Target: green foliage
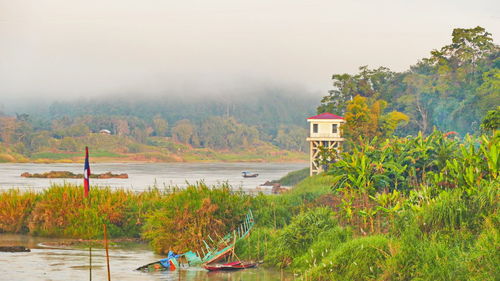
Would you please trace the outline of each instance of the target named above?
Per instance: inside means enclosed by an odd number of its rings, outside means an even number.
[[[363,97],[375,97],[375,98],[388,91],[393,87],[392,82],[396,74],[387,68],[383,67],[371,70],[367,66],[359,67],[359,74],[354,75],[346,74],[336,74],[332,75],[334,89],[330,90],[328,96],[323,97],[321,104],[317,109],[317,113],[330,112],[339,115],[343,115],[348,102],[354,98],[357,94]]]
[[[429,239],[422,240],[412,236],[403,239],[403,242],[397,246],[397,250],[393,254],[387,261],[384,275],[385,279],[396,280],[467,280],[467,272],[465,264],[465,255],[463,251],[460,247],[450,245],[444,241]]]
[[[178,121],[172,129],[172,137],[177,141],[184,144],[198,145],[198,139],[196,134],[197,134],[196,130],[193,124],[187,119],[183,119],[183,120]]]
[[[500,277],[498,270],[500,267],[500,220],[498,213],[496,213],[485,219],[483,230],[475,242],[470,255],[468,263],[468,267],[470,274],[470,280],[498,280]]]
[[[40,193],[36,204],[31,212],[27,226],[32,234],[47,236],[87,238],[93,238],[102,237],[102,224],[107,223],[110,237],[121,237],[126,236],[131,237],[138,236],[138,230],[137,226],[144,214],[140,212],[132,213],[130,211],[133,205],[142,204],[136,201],[136,197],[133,192],[129,191],[119,190],[113,191],[108,188],[92,188],[90,199],[83,198],[83,187],[66,184],[64,185],[54,185]]]
[[[0,192],[0,232],[23,233],[28,231],[27,226],[27,220],[37,200],[36,194],[32,192],[22,192],[18,189],[11,189],[6,191]]]
[[[383,271],[383,266],[389,254],[389,241],[386,237],[380,236],[372,236],[349,240],[327,255],[314,266],[310,270],[310,275],[316,280],[375,280]]]
[[[202,183],[195,185],[190,185],[184,190],[174,193],[165,200],[159,209],[149,215],[145,226],[143,230],[142,236],[150,241],[155,251],[159,253],[167,253],[170,249],[179,252],[185,252],[189,250],[197,251],[204,247],[203,240],[210,236],[214,239],[218,240],[237,225],[244,216],[250,207],[250,200],[249,196],[238,194],[231,194],[229,187],[225,185],[218,188],[211,188]]]
[[[251,233],[247,239],[239,240],[236,245],[235,249],[238,257],[243,260],[256,260],[260,261],[266,256],[274,238],[276,233],[276,229],[265,227],[256,227]]]
[[[246,147],[255,144],[259,137],[258,131],[256,127],[244,125],[239,123],[232,117],[227,118],[221,117],[211,117],[202,123],[200,130],[200,143],[202,143],[204,147],[210,147],[216,149],[230,149]]]
[[[300,256],[294,259],[293,263],[291,266],[294,271],[298,272],[305,273],[311,268],[318,266],[322,262],[324,257],[328,256],[332,252],[336,251],[342,244],[346,242],[352,238],[352,231],[346,228],[336,226],[336,227],[326,230],[320,233],[311,245],[307,251]]]
[[[387,102],[383,100],[369,100],[368,99],[357,94],[352,100],[347,103],[346,108],[345,119],[347,123],[343,126],[345,136],[355,141],[361,138],[372,139],[376,137],[387,137],[392,135],[400,123],[404,123],[408,121],[408,116],[401,112],[395,111],[385,114],[383,112],[387,105]]]
[[[302,151],[304,152],[308,150],[308,145],[306,139],[308,132],[306,128],[298,126],[281,126],[278,131],[274,139],[274,143],[280,147],[285,149],[297,151]]]
[[[343,114],[350,111],[346,109],[356,95],[366,98],[369,105],[379,100],[387,102],[386,112],[400,111],[410,118],[406,126],[401,126],[396,132],[401,135],[416,134],[420,131],[425,135],[431,132],[434,126],[443,131],[456,131],[462,134],[478,132],[480,120],[488,110],[494,110],[500,102],[500,72],[498,66],[500,47],[494,43],[490,33],[480,26],[473,28],[455,28],[452,33],[452,43],[432,52],[430,58],[425,58],[419,61],[408,70],[400,73],[393,72],[386,68],[370,69],[366,66],[360,67],[358,74],[336,74],[332,76],[334,89],[321,100],[321,104],[318,108],[318,113],[329,111],[336,114]],[[356,112],[367,112],[368,108],[357,107]],[[407,122],[406,117],[399,120]],[[365,123],[374,119],[366,119]],[[367,128],[360,128],[362,132]]]
[[[424,137],[420,135],[413,138],[392,138],[380,143],[376,141],[360,144],[352,144],[351,152],[342,153],[339,161],[331,165],[329,174],[334,175],[335,188],[350,188],[372,192],[386,189],[408,190],[424,183],[434,184],[446,188],[461,186],[472,188],[477,187],[483,180],[497,179],[500,166],[499,160],[498,137],[491,138],[484,136],[480,139],[468,137],[462,142],[438,131],[434,131],[431,135]]]
[[[470,219],[474,219],[471,215],[465,201],[462,197],[462,192],[458,190],[453,191],[443,191],[428,205],[420,212],[421,220],[420,225],[423,231],[428,232],[433,231],[437,231],[441,229],[459,229],[463,227],[467,227],[467,224]]]
[[[278,180],[277,180],[281,185],[286,186],[291,186],[295,185],[309,176],[310,170],[309,172],[309,168],[305,168],[300,170],[289,172],[289,173]]]
[[[337,225],[333,218],[333,214],[331,210],[327,208],[316,208],[298,215],[292,219],[291,223],[277,233],[270,245],[269,253],[265,258],[266,262],[282,267],[286,267],[292,263],[294,257],[306,251],[320,233]]]
[[[500,128],[500,106],[499,106],[494,110],[488,111],[484,118],[483,119],[481,125],[481,129],[486,132],[490,131],[494,132]]]

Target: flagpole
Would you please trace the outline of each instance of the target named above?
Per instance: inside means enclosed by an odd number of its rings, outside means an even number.
[[[84,181],[84,195],[88,202],[87,207],[88,207],[87,214],[87,219],[88,221],[88,216],[91,210],[91,206],[90,187],[90,172],[89,157],[89,153],[87,145],[85,148],[85,154],[84,175],[83,173]],[[89,239],[89,280],[92,281],[92,251],[91,242]]]

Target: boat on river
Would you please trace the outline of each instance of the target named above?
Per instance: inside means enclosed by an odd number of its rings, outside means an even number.
[[[249,178],[256,177],[260,174],[254,173],[252,173],[247,171],[243,171],[242,174],[242,176],[245,178]]]

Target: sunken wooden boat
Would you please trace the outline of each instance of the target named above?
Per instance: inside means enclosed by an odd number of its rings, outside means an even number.
[[[182,266],[207,266],[222,260],[234,252],[235,246],[237,242],[247,237],[255,224],[252,212],[249,210],[242,223],[237,227],[223,237],[219,237],[219,239],[214,239],[208,235],[207,239],[202,241],[205,247],[195,251],[189,251],[185,253],[177,255],[170,252],[167,258],[162,260],[145,265],[138,268],[135,270],[146,272],[162,270],[171,270],[176,268],[181,265],[180,259],[184,262]],[[171,262],[175,265],[173,267],[170,262]]]
[[[219,261],[226,257],[232,253],[234,253],[234,249],[237,242],[247,237],[254,225],[254,217],[250,209],[242,223],[235,229],[217,241],[215,241],[209,236],[210,241],[213,246],[209,246],[209,242],[203,241],[205,245],[207,251],[200,250],[203,252],[203,257],[200,256],[201,264],[206,265]],[[186,258],[189,263],[190,259],[187,255]]]
[[[172,271],[176,269],[179,266],[178,259],[180,256],[171,251],[170,250],[166,258],[162,259],[158,261],[147,264],[140,267],[136,269],[136,270],[144,272],[165,271],[169,270]]]
[[[222,264],[204,265],[203,267],[208,270],[211,271],[232,271],[244,269],[249,268],[253,268],[257,267],[257,263],[244,263],[240,261],[235,261],[237,262],[225,263],[227,264]]]

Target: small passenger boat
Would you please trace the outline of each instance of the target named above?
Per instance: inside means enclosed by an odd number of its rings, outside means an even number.
[[[204,268],[210,271],[228,271],[239,270],[249,268],[253,268],[257,266],[257,263],[243,263],[239,261],[235,261],[237,262],[233,262],[224,264],[204,265]]]
[[[245,178],[257,177],[260,174],[255,173],[247,172],[249,171],[245,171],[241,173],[244,175],[241,175]]]

